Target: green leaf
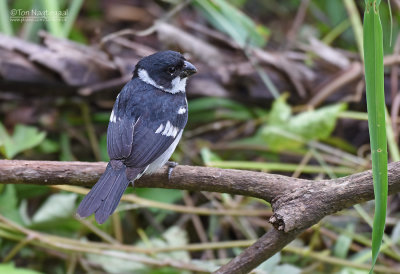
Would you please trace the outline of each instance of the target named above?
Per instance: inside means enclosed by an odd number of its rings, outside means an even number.
[[[0,195],[0,214],[18,223],[22,224],[23,222],[18,209],[18,200],[15,188],[15,185],[9,184],[11,185],[6,185],[3,191]]]
[[[21,125],[16,125],[12,137],[8,134],[4,126],[0,122],[0,146],[2,147],[1,151],[7,159],[11,159],[19,153],[26,150],[30,149],[38,145],[45,139],[46,133],[44,132],[40,132],[36,127]]]
[[[76,233],[82,228],[82,225],[78,222],[77,222],[75,218],[71,215],[69,218],[49,220],[49,221],[38,223],[31,223],[27,222],[27,224],[31,230],[39,231],[44,232],[50,234],[54,234],[59,236],[72,238],[76,237]]]
[[[269,117],[269,125],[280,125],[284,123],[288,122],[292,114],[292,112],[291,108],[286,102],[287,96],[282,96],[277,99],[273,103]]]
[[[40,223],[50,221],[57,219],[66,218],[71,217],[75,209],[75,201],[77,197],[77,194],[71,193],[57,193],[52,195],[51,195],[34,215],[32,219],[32,223]]]
[[[323,107],[317,110],[312,110],[301,113],[295,116],[291,116],[291,111],[290,107],[286,102],[286,98],[283,96],[275,101],[272,107],[269,118],[269,123],[265,126],[261,127],[257,135],[261,136],[271,149],[277,151],[284,150],[292,150],[302,147],[307,141],[314,140],[322,140],[328,138],[334,129],[336,124],[338,114],[345,109],[346,105],[344,104],[337,104]]]
[[[207,166],[207,163],[215,161],[221,161],[222,159],[216,154],[212,152],[209,148],[206,147],[202,148],[200,153],[203,161]]]
[[[287,126],[292,132],[298,135],[307,140],[311,140],[316,139],[320,140],[329,137],[335,127],[337,119],[338,114],[346,108],[346,104],[336,104],[329,106],[323,107],[317,110],[306,111],[295,116],[290,120]]]
[[[69,137],[66,133],[62,133],[60,136],[60,144],[61,148],[60,159],[62,161],[72,161],[76,160],[73,154],[72,153],[70,142],[70,138]]]
[[[335,244],[333,251],[334,256],[341,258],[346,258],[351,244],[353,239],[345,234],[340,234]],[[349,233],[353,233],[354,231],[354,224],[349,224],[346,229]]]
[[[347,268],[343,268],[338,274],[366,274],[367,272],[367,271],[354,268],[346,267]]]
[[[38,146],[38,149],[42,152],[46,154],[54,153],[59,151],[60,149],[59,143],[49,139],[44,139],[42,143]]]
[[[209,97],[205,97],[189,101],[189,114],[191,123],[200,122],[211,122],[216,120],[225,119],[244,121],[254,118],[255,115],[245,106],[232,100],[221,98]]]
[[[266,271],[268,273],[272,271],[281,261],[281,254],[282,253],[278,252],[267,260],[261,264],[255,269],[255,270],[257,274],[258,270],[262,271]]]
[[[118,258],[118,256],[125,257],[129,257],[130,253],[119,251],[105,251],[106,255],[92,254],[86,254],[87,258],[90,262],[100,266],[108,273],[136,273],[141,274],[148,273],[149,267],[141,263],[126,259]],[[145,259],[145,255],[135,255],[136,256],[140,257]]]
[[[272,151],[290,150],[294,150],[300,148],[304,145],[306,141],[296,134],[289,129],[287,127],[285,124],[282,124],[278,126],[270,126],[268,125],[261,128],[258,133],[262,137],[264,141]]]
[[[374,185],[375,205],[375,209],[372,238],[372,267],[370,272],[372,272],[378,256],[384,232],[385,227],[388,187],[387,160],[388,162],[386,131],[385,111],[384,82],[383,49],[383,40],[382,27],[379,14],[379,5],[380,1],[374,0],[366,0],[366,4],[364,16],[364,29],[363,34],[365,77],[367,98],[368,120],[372,159],[372,168]]]
[[[195,99],[189,101],[189,110],[190,112],[194,112],[210,110],[218,108],[225,108],[239,111],[243,110],[247,110],[247,108],[243,105],[232,100],[224,98],[210,97],[205,97],[203,98]]]
[[[274,270],[269,273],[274,274],[279,274],[283,273],[298,274],[303,273],[302,269],[293,265],[289,264],[282,264],[273,269]]]
[[[15,274],[39,274],[41,273],[33,270],[20,268],[16,268],[14,264],[12,263],[1,263],[0,266],[0,273]]]
[[[90,261],[100,265],[109,273],[175,273],[175,272],[160,272],[152,272],[149,266],[130,260],[109,256],[113,254],[124,256],[129,256],[131,253],[116,251],[106,251],[108,256],[89,254],[87,256]],[[146,242],[140,242],[135,245],[139,247],[149,247],[149,245],[155,247],[166,247],[187,245],[188,241],[188,237],[187,232],[178,227],[170,227],[162,236],[162,238],[153,238]],[[188,252],[184,250],[180,251],[177,251],[165,253],[158,253],[153,256],[153,258],[163,260],[173,259],[181,261],[189,261],[190,257]],[[148,256],[137,254],[131,254],[137,257],[145,258]],[[185,271],[181,271],[177,273],[190,273]]]

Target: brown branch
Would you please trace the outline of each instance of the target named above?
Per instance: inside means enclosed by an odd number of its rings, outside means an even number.
[[[220,274],[237,273],[247,273],[280,250],[287,244],[293,240],[296,236],[306,229],[317,223],[324,217],[347,207],[373,199],[373,184],[371,171],[368,171],[337,179],[318,181],[309,181],[301,187],[297,187],[273,199],[272,204],[274,215],[269,219],[277,230],[272,230],[268,232],[255,243],[227,264],[219,269],[216,273]],[[388,171],[389,189],[389,194],[400,192],[400,162],[390,163]]]
[[[168,188],[198,191],[224,192],[260,198],[270,202],[274,210],[274,215],[269,219],[275,228],[269,231],[255,243],[230,262],[219,269],[216,273],[247,273],[277,252],[294,239],[301,232],[320,221],[323,217],[353,205],[373,199],[374,197],[371,170],[338,179],[316,181],[296,179],[284,176],[259,172],[188,166],[176,166],[169,181],[166,175],[166,167],[150,176],[145,176],[135,183],[135,187],[145,187]],[[62,184],[86,186],[90,186],[94,184],[105,169],[106,163],[62,162],[36,161],[16,161],[0,160],[0,183],[51,185]],[[400,162],[389,164],[389,194],[400,192]]]
[[[227,264],[223,266],[214,273],[217,274],[229,274],[227,273],[244,274],[249,273],[250,271],[282,249],[293,240],[294,240],[301,231],[294,231],[287,233],[273,229],[270,230],[260,238],[252,245],[246,249],[238,256],[233,259]]]
[[[178,165],[173,172],[169,181],[166,175],[166,168],[163,168],[150,176],[143,176],[139,181],[135,182],[135,187],[144,187],[178,189],[186,190],[218,192],[243,195],[260,198],[270,202],[274,198],[278,195],[282,194],[289,190],[300,186],[307,182],[306,180],[296,179],[284,176],[257,172],[224,169],[205,167],[186,166]],[[72,162],[38,161],[0,160],[0,183],[51,185],[60,185],[65,184],[79,186],[93,186],[105,169],[107,163],[101,162],[92,163],[86,162]]]

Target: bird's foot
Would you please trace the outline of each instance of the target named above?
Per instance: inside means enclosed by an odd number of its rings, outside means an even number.
[[[168,167],[168,181],[170,178],[173,170],[178,164],[177,162],[169,161],[167,161],[166,164]]]

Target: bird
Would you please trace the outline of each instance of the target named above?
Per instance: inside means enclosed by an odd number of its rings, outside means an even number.
[[[167,163],[181,138],[188,119],[188,105],[186,95],[186,82],[189,77],[197,72],[196,67],[185,59],[183,55],[175,51],[168,50],[158,52],[143,58],[136,64],[132,78],[122,89],[116,99],[111,113],[107,131],[107,151],[110,159],[105,171],[94,186],[81,202],[75,214],[80,218],[84,218],[94,214],[96,221],[100,224],[104,223],[115,210],[123,194],[129,185],[145,174],[151,174]]]

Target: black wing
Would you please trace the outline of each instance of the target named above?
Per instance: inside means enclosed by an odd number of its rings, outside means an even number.
[[[163,123],[161,122],[156,125],[151,124],[145,125],[145,122],[142,123],[140,118],[139,121],[135,127],[135,130],[133,140],[132,152],[130,156],[125,161],[127,166],[134,167],[145,167],[150,164],[165,152],[172,144],[176,138],[180,137],[180,131],[183,129],[182,122],[175,119],[172,121],[167,121]],[[161,124],[162,124],[164,128],[168,122],[176,129],[174,135],[167,136],[166,134],[162,135],[163,131],[156,133]],[[177,126],[178,123],[181,126]]]
[[[132,149],[133,137],[134,128],[137,120],[139,117],[139,113],[131,112],[130,116],[126,111],[127,105],[121,92],[117,99],[115,103],[111,114],[107,132],[107,145],[108,153],[111,159],[126,159],[130,154]]]
[[[187,108],[184,94],[176,95],[167,94],[164,92],[153,90],[154,91],[146,90],[144,96],[137,93],[135,97],[122,91],[114,106],[108,129],[107,138],[108,152],[111,159],[121,159],[127,167],[145,167],[151,163],[167,150],[178,136],[181,130],[185,127],[187,120],[187,114],[177,114],[177,108],[183,105]],[[169,122],[169,132],[165,129]],[[162,124],[164,130],[158,130]]]

